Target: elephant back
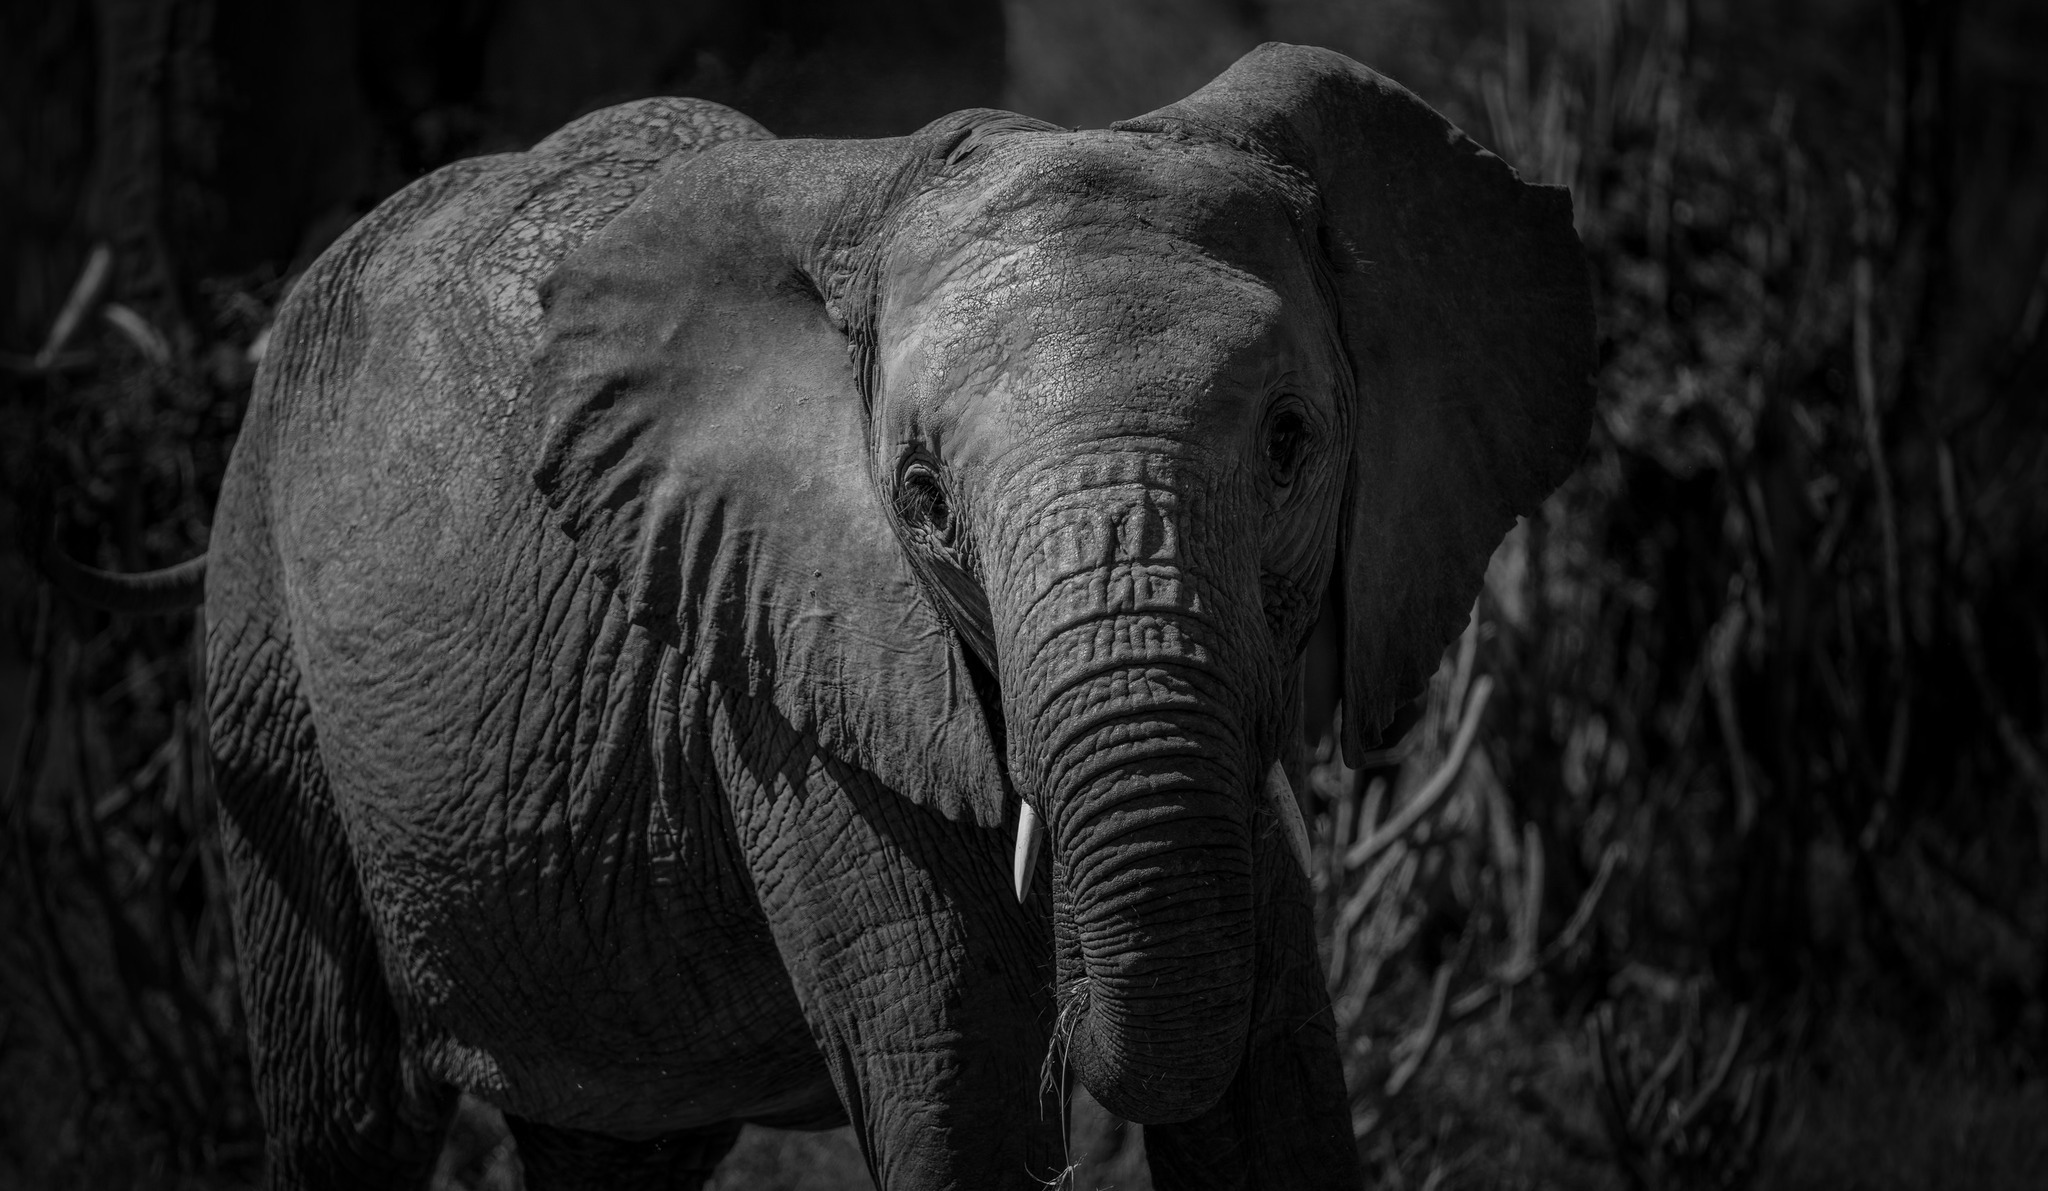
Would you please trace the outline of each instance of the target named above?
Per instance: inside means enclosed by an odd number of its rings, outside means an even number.
[[[519,397],[541,319],[538,287],[559,262],[628,206],[667,167],[725,141],[773,139],[760,125],[718,103],[662,96],[588,113],[524,152],[468,159],[437,170],[388,199],[335,242],[296,284],[275,325],[242,436],[262,452],[286,543],[318,540],[299,518],[334,519],[336,505],[380,499],[358,479],[387,472],[399,457],[412,458],[415,470],[470,473],[484,459],[498,498],[525,484],[522,462],[532,448],[506,436],[524,421],[506,417]],[[356,520],[377,520],[374,508],[358,508]]]
[[[728,140],[773,139],[758,123],[721,105],[696,99],[659,97],[609,107],[575,120],[526,151],[453,162],[388,199],[332,246],[300,282],[280,316],[271,354],[280,364],[268,387],[259,377],[259,394],[312,415],[347,420],[337,403],[361,401],[360,386],[334,383],[358,379],[404,357],[441,353],[460,366],[477,399],[511,399],[532,348],[541,313],[536,289],[557,264],[632,202],[665,167]]]

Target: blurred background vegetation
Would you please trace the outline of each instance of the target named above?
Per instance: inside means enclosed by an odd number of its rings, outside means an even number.
[[[0,1185],[34,1187],[238,1187],[260,1176],[204,751],[191,620],[122,621],[65,604],[33,581],[18,531],[36,500],[49,501],[74,555],[129,570],[197,554],[271,313],[311,257],[384,194],[451,158],[522,145],[588,108],[654,92],[729,101],[785,135],[891,135],[959,106],[1002,106],[1094,127],[1177,99],[1267,38],[1331,45],[1400,79],[1532,178],[1571,185],[1599,296],[1600,410],[1585,467],[1497,553],[1485,593],[1404,736],[1353,772],[1320,745],[1312,785],[1322,919],[1362,1164],[1387,1187],[2039,1187],[2048,1151],[2048,346],[2048,9],[2020,0],[1078,0],[666,3],[637,0],[0,0],[0,799]],[[726,1164],[721,1188],[865,1187],[848,1137],[758,1133]],[[1081,1100],[1074,1108],[1074,1186],[1144,1187],[1140,1134]],[[518,1173],[487,1108],[471,1105],[451,1136],[442,1185],[513,1187]]]

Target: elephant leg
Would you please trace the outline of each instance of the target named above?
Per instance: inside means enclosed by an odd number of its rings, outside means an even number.
[[[559,1191],[563,1189],[679,1191],[698,1191],[738,1139],[741,1127],[737,1122],[631,1140],[586,1131],[549,1126],[507,1114],[505,1118],[518,1154],[527,1191]]]
[[[1355,1189],[1362,1183],[1347,1107],[1348,1101],[1334,1034],[1334,1024],[1316,944],[1310,886],[1278,830],[1261,831],[1254,851],[1258,886],[1256,980],[1252,1024],[1244,1060],[1222,1099],[1206,1113],[1185,1123],[1145,1127],[1145,1145],[1155,1187],[1162,1191],[1202,1188]]]
[[[428,1079],[404,1057],[402,1022],[385,979],[354,866],[332,803],[305,702],[299,695],[289,647],[279,635],[261,634],[234,623],[215,627],[209,652],[211,725],[224,848],[233,886],[233,915],[257,1100],[265,1124],[270,1187],[302,1188],[427,1185],[455,1105],[454,1090]]]
[[[1064,1166],[1063,1127],[1056,1089],[1041,1088],[1051,1017],[1049,924],[1020,908],[1011,887],[1008,832],[955,820],[917,804],[824,752],[765,703],[721,694],[713,715],[713,757],[749,874],[798,998],[877,1185],[887,1191],[959,1187],[1042,1191]]]

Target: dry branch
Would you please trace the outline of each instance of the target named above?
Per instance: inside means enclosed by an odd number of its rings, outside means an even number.
[[[104,293],[112,271],[112,252],[104,242],[94,246],[51,328],[44,345],[34,358],[33,367],[39,371],[49,371],[86,317]]]
[[[1444,761],[1417,793],[1407,801],[1389,822],[1355,845],[1345,856],[1345,868],[1355,870],[1404,837],[1450,792],[1465,762],[1493,689],[1493,678],[1488,674],[1476,680],[1455,741]]]

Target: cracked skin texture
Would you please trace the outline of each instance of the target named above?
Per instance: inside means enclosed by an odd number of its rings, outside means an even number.
[[[532,1183],[696,1184],[747,1120],[813,1127],[849,1119],[885,1188],[1033,1186],[1063,1165],[1056,1086],[1064,1073],[1147,1127],[1157,1186],[1346,1187],[1358,1179],[1304,882],[1257,789],[1297,734],[1298,653],[1326,589],[1344,617],[1352,746],[1423,676],[1463,619],[1494,541],[1562,477],[1587,429],[1590,317],[1568,202],[1519,181],[1403,91],[1334,53],[1268,45],[1189,100],[1107,131],[1070,133],[1003,112],[958,112],[909,137],[869,142],[776,141],[742,115],[698,100],[650,99],[589,115],[527,151],[452,165],[389,200],[320,259],[285,305],[223,493],[208,577],[210,707],[257,1075],[276,1186],[397,1184],[424,1178],[457,1088],[504,1108]],[[1052,840],[1030,899],[1016,903],[1008,870],[1019,796],[1037,805]]]

